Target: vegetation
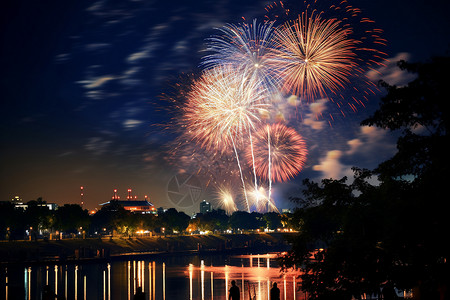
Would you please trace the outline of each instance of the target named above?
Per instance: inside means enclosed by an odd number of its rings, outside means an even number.
[[[9,202],[0,202],[0,239],[21,239],[28,238],[35,239],[41,237],[49,237],[50,233],[66,236],[88,235],[92,236],[111,235],[133,236],[145,232],[152,232],[156,234],[173,234],[207,232],[221,233],[229,230],[238,231],[276,229],[290,226],[289,222],[280,223],[282,218],[288,220],[292,218],[287,215],[280,215],[276,213],[268,213],[264,214],[243,212],[239,211],[229,216],[222,210],[216,210],[203,214],[198,214],[192,219],[184,213],[172,208],[158,215],[150,214],[132,213],[116,203],[104,207],[91,216],[77,204],[66,204],[53,212],[46,205],[37,205],[46,203],[41,199],[29,201],[27,210],[14,208],[13,204]]]
[[[449,203],[446,199],[449,168],[449,157],[447,149],[449,142],[449,113],[447,85],[449,80],[450,57],[440,57],[426,63],[409,64],[403,61],[398,64],[400,68],[417,74],[417,78],[404,87],[391,86],[384,82],[380,84],[388,90],[378,110],[373,116],[362,122],[362,125],[376,126],[393,131],[400,131],[401,136],[397,142],[397,153],[374,170],[354,169],[354,178],[326,179],[318,183],[307,180],[303,181],[306,187],[302,197],[292,198],[300,207],[292,217],[300,232],[293,240],[293,248],[281,261],[287,268],[299,266],[303,269],[302,288],[313,299],[351,299],[365,293],[376,293],[380,295],[381,287],[393,285],[400,289],[413,289],[416,299],[448,299],[447,288],[450,280],[449,247],[445,239],[449,235],[450,221],[448,217]],[[378,181],[375,185],[374,178]]]

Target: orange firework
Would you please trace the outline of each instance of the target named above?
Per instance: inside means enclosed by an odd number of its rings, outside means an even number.
[[[320,14],[303,12],[295,21],[287,22],[275,31],[275,37],[277,46],[274,50],[272,62],[276,65],[282,77],[284,91],[308,99],[313,100],[318,97],[326,97],[328,92],[336,93],[337,90],[344,88],[344,84],[349,82],[349,78],[356,67],[355,59],[356,55],[354,51],[358,42],[348,37],[353,31],[348,27],[344,27],[341,22],[335,19],[323,19]]]
[[[257,175],[261,178],[277,181],[285,181],[297,175],[302,169],[306,161],[307,152],[306,145],[303,139],[295,130],[284,125],[277,123],[278,124],[265,125],[253,134],[253,151],[255,162],[255,167]],[[246,154],[247,161],[252,162],[252,154],[249,150]]]

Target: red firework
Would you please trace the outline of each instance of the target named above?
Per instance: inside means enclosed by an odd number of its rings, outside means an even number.
[[[285,181],[297,175],[302,169],[306,161],[307,152],[306,145],[302,137],[294,129],[278,123],[277,124],[265,125],[255,132],[252,137],[253,145],[253,154],[249,148],[246,154],[247,161],[251,164],[254,156],[255,166],[255,170],[258,177],[265,179],[269,179],[269,172],[271,181]]]

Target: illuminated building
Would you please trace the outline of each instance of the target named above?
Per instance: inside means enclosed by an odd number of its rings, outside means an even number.
[[[118,189],[113,189],[113,195],[110,201],[100,204],[100,206],[111,206],[115,207],[120,206],[128,211],[140,213],[150,213],[157,214],[157,210],[152,203],[148,202],[148,196],[146,195],[144,200],[137,200],[137,196],[132,197],[132,190],[128,189],[128,193],[127,200],[120,200],[120,197],[118,195]]]
[[[142,213],[152,213],[156,215],[157,211],[153,204],[146,200],[112,200],[107,202],[100,204],[101,206],[118,205],[122,207],[126,210],[133,212]]]
[[[24,210],[26,210],[27,209],[29,205],[24,203],[23,200],[18,196],[16,196],[10,201],[13,205],[14,203],[14,208],[21,208]],[[37,202],[36,205],[40,207],[48,207],[49,210],[56,210],[58,209],[58,205],[55,203]]]
[[[212,208],[210,203],[205,200],[204,199],[201,203],[200,201],[200,213],[205,214],[203,213],[211,212]]]

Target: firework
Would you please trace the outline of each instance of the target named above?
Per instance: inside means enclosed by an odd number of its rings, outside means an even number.
[[[251,77],[256,81],[262,84],[265,91],[275,91],[278,87],[279,76],[272,67],[274,65],[268,61],[274,56],[270,55],[274,45],[273,33],[274,35],[273,22],[258,23],[256,19],[250,24],[229,24],[219,29],[223,35],[208,38],[206,51],[213,53],[204,57],[202,64],[207,69],[219,65],[232,67],[235,72],[244,73]]]
[[[280,82],[285,93],[293,93],[303,99],[313,102],[319,98],[327,98],[336,105],[329,107],[328,115],[332,121],[338,115],[346,116],[346,111],[356,112],[359,107],[364,107],[370,96],[376,93],[377,87],[367,76],[367,72],[384,65],[387,55],[382,50],[386,45],[387,41],[382,36],[383,30],[374,27],[376,22],[362,15],[361,9],[353,6],[346,0],[332,0],[324,2],[314,0],[275,2],[266,7],[268,21],[274,19],[283,24],[275,30],[276,47],[273,60],[278,68],[277,72],[283,78]]]
[[[249,197],[251,204],[255,209],[256,211],[261,212],[269,212],[271,211],[275,212],[279,212],[273,201],[268,194],[267,190],[265,188],[260,186],[260,187],[256,189],[252,189],[251,187],[248,187],[249,193]]]
[[[360,17],[361,11],[349,5],[346,0],[339,0],[339,5],[333,5],[322,11],[313,7],[312,0],[305,0],[306,9],[299,13],[282,3],[273,5],[267,10],[283,10],[276,18],[282,25],[276,28],[273,21],[230,24],[218,29],[221,33],[206,40],[208,54],[203,59],[201,65],[204,69],[200,77],[192,80],[189,84],[178,89],[180,101],[174,102],[178,115],[173,118],[176,130],[182,133],[172,151],[182,164],[177,164],[184,170],[195,168],[197,174],[209,177],[207,182],[218,187],[218,197],[222,206],[229,214],[237,209],[236,200],[245,197],[246,208],[250,213],[250,207],[259,211],[277,211],[271,196],[272,182],[282,182],[295,177],[302,169],[305,163],[307,152],[304,140],[295,130],[279,123],[270,125],[265,123],[289,122],[291,109],[297,117],[307,105],[317,118],[327,114],[334,120],[333,116],[340,113],[324,105],[324,101],[330,101],[345,116],[344,111],[349,108],[353,111],[366,100],[375,88],[365,74],[373,67],[381,64],[385,55],[377,47],[386,43],[380,36],[381,30],[371,28],[373,21]],[[236,186],[239,178],[243,186],[233,194],[225,186]],[[309,101],[314,102],[323,109],[315,110]],[[243,156],[248,164],[241,164]]]
[[[218,196],[220,203],[220,207],[225,210],[228,215],[230,215],[235,211],[237,211],[237,207],[235,203],[233,195],[230,190],[224,187],[220,187],[218,190]]]
[[[254,129],[260,121],[260,115],[264,113],[268,108],[268,104],[264,103],[262,92],[256,86],[256,82],[247,78],[245,74],[231,72],[230,68],[224,67],[219,67],[205,71],[202,77],[193,83],[192,89],[188,95],[187,102],[183,108],[183,117],[186,123],[185,127],[194,140],[198,142],[202,147],[218,149],[225,149],[235,143],[239,142],[250,130]]]
[[[275,181],[285,181],[297,175],[303,167],[306,161],[307,151],[305,143],[303,139],[295,130],[284,125],[277,123],[278,124],[265,125],[253,134],[253,139],[255,163],[256,172],[259,177]],[[253,161],[250,153],[247,150],[246,157],[249,162]]]
[[[348,37],[351,33],[351,28],[343,28],[341,22],[335,19],[326,20],[321,18],[320,14],[304,12],[295,21],[287,22],[275,31],[275,35],[277,46],[274,53],[274,62],[283,79],[282,89],[286,92],[295,94],[304,98],[313,100],[317,97],[325,97],[328,91],[335,92],[344,87],[344,84],[349,82],[349,78],[356,66],[354,49],[359,42]]]
[[[257,88],[257,82],[243,73],[232,72],[229,67],[217,67],[213,69],[206,70],[201,78],[194,82],[192,89],[188,95],[187,103],[183,108],[184,113],[183,117],[186,122],[186,129],[192,137],[192,140],[197,141],[201,146],[215,151],[225,150],[232,147],[234,151],[236,160],[238,165],[246,199],[247,199],[242,171],[237,148],[237,143],[243,143],[245,139],[260,121],[260,115],[267,109],[268,105],[264,102],[262,89]],[[250,210],[248,204],[246,209]]]

